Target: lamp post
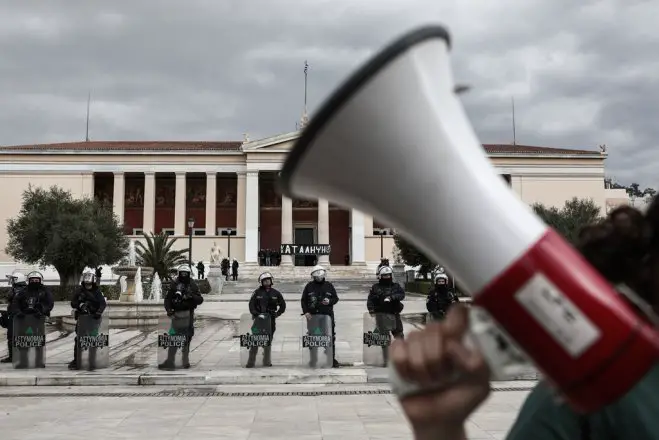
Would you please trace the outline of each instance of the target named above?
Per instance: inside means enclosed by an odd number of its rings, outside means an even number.
[[[193,230],[195,222],[194,218],[190,217],[192,218],[189,218],[187,223],[189,230],[189,266],[191,270],[192,268],[192,242]]]
[[[374,228],[373,230],[376,235],[379,235],[380,239],[381,260],[382,259],[384,258],[384,253],[383,240],[386,230],[383,228]]]
[[[231,236],[233,231],[232,228],[228,228],[227,231],[227,246],[228,258],[231,259],[231,249],[230,244]]]
[[[231,257],[231,250],[230,243],[231,237],[232,235],[236,235],[236,230],[232,228],[224,228],[220,230],[221,235],[226,235],[227,237],[227,248],[228,258],[230,261]]]

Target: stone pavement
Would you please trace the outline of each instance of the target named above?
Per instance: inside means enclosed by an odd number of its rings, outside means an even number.
[[[315,370],[307,369],[299,338],[306,327],[302,318],[298,294],[286,294],[287,312],[277,320],[277,328],[273,344],[273,368],[248,370],[240,367],[240,351],[238,333],[238,320],[247,310],[248,294],[220,295],[217,301],[206,300],[197,311],[196,333],[191,346],[192,369],[174,372],[165,372],[157,369],[157,332],[153,329],[112,329],[110,333],[110,367],[92,372],[70,372],[66,367],[73,355],[73,334],[62,333],[56,326],[50,326],[47,338],[47,368],[39,370],[14,370],[11,365],[0,364],[0,386],[39,385],[99,385],[112,386],[135,385],[208,385],[286,383],[386,383],[386,372],[380,368],[364,368],[362,363],[362,334],[366,295],[355,291],[341,293],[341,301],[335,306],[337,340],[336,344],[337,358],[346,368]],[[420,313],[426,309],[423,298],[409,297],[405,302],[405,313]],[[52,313],[53,321],[71,312],[68,303],[58,303]],[[5,331],[0,336],[0,358],[6,355]],[[405,332],[410,333],[416,324],[405,322]],[[531,371],[528,378],[536,378]]]
[[[217,396],[194,390],[143,388],[111,388],[81,387],[70,389],[56,387],[40,388],[0,388],[0,423],[3,440],[25,439],[34,440],[88,440],[92,438],[134,440],[154,439],[163,440],[279,440],[348,440],[411,439],[410,430],[396,398],[389,394],[369,394],[379,391],[374,386],[348,389],[344,386],[285,385],[260,387],[230,386],[217,387],[227,395]],[[493,393],[487,402],[472,416],[467,425],[469,440],[504,439],[526,394],[518,391],[500,391]],[[281,395],[282,392],[305,394],[309,395]]]

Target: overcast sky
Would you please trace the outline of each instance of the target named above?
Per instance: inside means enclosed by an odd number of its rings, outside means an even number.
[[[90,135],[93,140],[241,140],[247,131],[252,139],[293,131],[303,110],[303,61],[309,61],[309,104],[311,112],[357,66],[400,33],[426,23],[444,23],[453,36],[453,58],[456,80],[474,87],[463,100],[483,143],[512,143],[511,96],[515,98],[518,144],[595,149],[604,142],[609,148],[608,173],[624,183],[635,181],[647,186],[659,186],[655,168],[659,163],[657,108],[659,100],[659,1],[631,0],[331,0],[0,0],[0,145],[84,140],[87,92],[92,92]]]

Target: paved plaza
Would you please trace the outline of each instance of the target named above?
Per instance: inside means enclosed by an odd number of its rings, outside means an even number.
[[[239,317],[246,312],[248,295],[237,293],[209,296],[197,312],[196,332],[191,351],[192,369],[169,372],[157,370],[156,329],[112,329],[110,336],[110,367],[92,372],[67,370],[67,365],[73,354],[73,335],[57,326],[58,319],[71,313],[68,303],[58,303],[53,311],[47,339],[47,368],[34,370],[14,370],[11,365],[0,364],[0,430],[2,439],[56,440],[97,439],[271,439],[336,439],[347,440],[412,438],[396,398],[389,391],[385,369],[363,366],[362,361],[362,336],[366,294],[354,291],[340,291],[341,301],[336,305],[337,357],[343,368],[312,370],[305,366],[299,337],[306,327],[300,312],[299,293],[284,291],[288,310],[278,321],[273,348],[273,368],[241,369],[238,324]],[[492,397],[470,421],[468,426],[470,439],[503,439],[534,380],[495,383]],[[426,310],[423,298],[407,296],[404,313],[414,315]],[[405,332],[409,333],[420,326],[412,319],[405,322]],[[6,354],[4,338],[0,347],[0,357]],[[534,379],[536,374],[530,371],[529,378]]]
[[[204,392],[192,391],[172,395],[152,396],[161,388],[149,387],[107,388],[79,387],[72,389],[21,387],[0,388],[0,432],[3,440],[67,440],[112,439],[135,440],[153,439],[166,440],[284,440],[342,440],[411,439],[411,434],[405,418],[395,397],[389,394],[370,394],[299,396],[268,395],[283,391],[288,393],[316,391],[339,392],[348,390],[345,385],[312,386],[304,385],[274,386],[226,386],[217,388],[227,392],[235,391],[237,396],[203,396]],[[504,439],[527,392],[513,391],[493,392],[489,400],[470,420],[467,426],[469,439]],[[361,386],[350,390],[378,390],[373,386]],[[40,394],[31,397],[27,395],[38,390]],[[250,393],[266,395],[243,396]]]

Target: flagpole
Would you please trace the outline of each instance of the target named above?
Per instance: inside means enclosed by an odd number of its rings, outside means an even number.
[[[305,59],[304,76],[304,112],[305,118],[307,115],[307,104],[308,84],[308,70],[309,66],[307,61]]]
[[[516,145],[516,132],[515,113],[515,108],[514,97],[511,98],[512,106],[512,120],[513,140],[513,145]]]
[[[86,132],[85,141],[88,142],[90,141],[89,136],[89,127],[90,107],[90,99],[91,93],[89,90],[88,93],[87,105],[86,124]]]

